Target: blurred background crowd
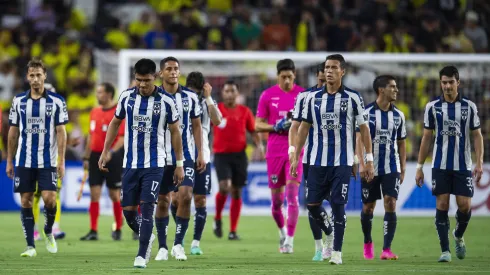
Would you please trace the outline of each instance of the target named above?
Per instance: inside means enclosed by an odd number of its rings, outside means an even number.
[[[97,103],[94,94],[96,84],[100,82],[94,59],[94,49],[118,51],[125,48],[162,49],[270,51],[373,52],[398,53],[488,53],[488,33],[490,21],[490,1],[480,0],[185,0],[2,0],[0,5],[0,105],[3,110],[2,136],[0,150],[5,150],[8,125],[7,114],[13,96],[29,88],[25,78],[26,63],[33,57],[41,58],[48,67],[48,82],[66,98],[71,120],[67,130],[72,138],[87,136],[89,129],[89,112]],[[407,72],[397,79],[400,90],[398,106],[405,112],[409,126],[408,158],[415,161],[422,131],[423,108],[430,98],[440,93],[438,78],[427,77],[429,71],[437,71],[441,64],[424,65],[398,64]],[[462,81],[462,93],[478,103],[486,145],[490,143],[490,78],[486,77],[489,64],[478,69],[479,75]],[[351,64],[344,79],[346,85],[363,93],[366,101],[374,100],[375,95],[371,88],[375,75],[384,72],[370,67]],[[241,101],[255,111],[258,99],[262,90],[276,81],[273,77],[252,76],[240,81]],[[83,138],[72,150],[68,158],[77,159],[83,147]],[[210,81],[218,91],[226,78],[216,78]],[[298,84],[306,87],[312,84],[305,77],[298,77]],[[490,154],[486,152],[485,160],[490,162]],[[310,69],[306,74],[315,74]]]

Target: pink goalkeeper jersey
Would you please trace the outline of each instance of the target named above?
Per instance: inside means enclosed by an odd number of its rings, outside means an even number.
[[[284,92],[279,85],[272,86],[263,92],[259,100],[257,111],[257,117],[260,118],[266,119],[267,123],[274,126],[276,122],[287,116],[287,113],[293,111],[295,100],[299,93],[305,89],[295,84],[290,92]],[[266,158],[279,157],[288,157],[288,132],[279,133],[271,132],[269,135],[267,149]]]

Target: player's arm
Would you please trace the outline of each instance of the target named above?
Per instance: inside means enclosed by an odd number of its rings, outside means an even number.
[[[58,178],[61,179],[64,177],[64,170],[65,160],[66,148],[67,136],[66,129],[64,124],[56,126],[56,134],[58,150]]]
[[[256,129],[256,122],[254,117],[250,109],[246,108],[246,115],[245,117],[246,121],[245,125],[247,130],[251,135],[254,144],[260,155],[259,156],[259,160],[263,160],[265,156],[265,150],[264,146],[262,142],[262,139],[259,133]]]
[[[355,146],[355,155],[358,161],[359,167],[359,171],[361,174],[361,178],[364,171],[364,164],[365,166],[364,159],[364,155],[365,153],[359,128],[357,126],[356,129],[357,127],[355,137],[356,141]]]
[[[290,155],[290,160],[291,162],[292,156],[291,154],[295,152],[297,150],[294,146],[295,142],[295,138],[297,135],[298,130],[301,122],[302,116],[301,116],[305,97],[306,93],[300,93],[296,99],[296,100],[292,114],[292,121],[291,126],[289,130],[288,137],[288,145],[289,143],[288,155]]]
[[[105,172],[109,172],[109,170],[105,167],[106,163],[107,165],[108,159],[107,157],[110,152],[111,147],[118,134],[118,131],[120,126],[123,120],[117,117],[113,117],[113,118],[110,123],[106,133],[106,137],[104,143],[104,147],[99,160],[99,169],[100,169]]]
[[[90,147],[91,139],[91,134],[89,134],[86,139],[86,141],[83,158],[83,166],[84,170],[88,170],[89,168],[89,162],[91,151]]]
[[[267,123],[267,117],[269,117],[269,112],[267,107],[268,103],[268,99],[266,93],[263,93],[260,98],[259,101],[257,109],[257,113],[255,121],[255,125],[254,127],[256,132],[274,132],[274,125],[271,125]]]
[[[357,125],[359,125],[359,130],[364,149],[366,153],[366,161],[365,165],[366,175],[366,179],[368,182],[372,180],[374,176],[374,169],[373,162],[374,158],[372,152],[372,143],[369,126],[368,125],[368,119],[365,113],[363,101],[362,97],[360,95],[352,96],[353,103],[355,103],[354,111],[354,115],[356,120]]]
[[[9,178],[13,179],[14,175],[13,162],[15,153],[17,149],[19,136],[20,134],[18,126],[15,126],[11,125],[8,132],[8,141],[7,162],[7,169],[6,171]]]
[[[207,106],[208,112],[208,114],[213,125],[221,125],[222,115],[217,106],[216,102],[212,99],[211,95],[212,87],[209,83],[205,83],[203,87],[203,92]]]
[[[403,114],[400,119],[401,119],[401,123],[398,129],[397,134],[398,139],[397,142],[398,151],[400,163],[400,184],[402,184],[404,180],[405,173],[406,167],[406,139],[407,135],[406,131],[406,127],[405,118]]]
[[[205,163],[203,158],[202,137],[202,129],[201,120],[198,116],[198,118],[192,118],[192,124],[194,139],[198,153],[198,158],[196,163],[197,165],[197,170],[200,172],[204,171],[206,167],[206,163]]]
[[[476,156],[476,164],[475,168],[473,172],[473,176],[478,184],[481,179],[483,171],[483,162],[484,148],[483,139],[480,128],[480,121],[477,110],[476,105],[471,104],[470,127],[471,132],[474,140],[474,144]]]
[[[184,178],[183,163],[183,158],[184,160],[183,154],[182,137],[180,131],[180,124],[178,120],[173,123],[169,123],[169,132],[170,130],[172,148],[175,154],[176,160],[176,168],[174,172],[174,178],[173,176],[174,184],[178,186],[181,184]]]
[[[432,110],[433,106],[431,105],[427,105],[424,112],[424,130],[419,150],[417,165],[416,170],[416,183],[420,188],[424,183],[424,174],[422,169],[426,159],[429,153],[430,146],[433,139],[433,131],[435,128],[435,120],[434,115]]]

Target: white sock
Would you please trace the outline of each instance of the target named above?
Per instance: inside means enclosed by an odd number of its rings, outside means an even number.
[[[287,236],[286,232],[286,228],[284,227],[282,228],[281,228],[279,233],[281,238],[286,238]]]
[[[293,246],[294,238],[295,237],[286,236],[285,243],[285,244],[289,244],[289,245]]]
[[[54,222],[53,226],[53,230],[58,230],[59,228],[59,224],[56,222]]]
[[[322,251],[323,248],[322,239],[318,239],[320,240],[315,240],[315,250],[318,251]]]
[[[193,240],[191,244],[191,248],[194,247],[199,247],[200,243],[201,242],[197,240]]]

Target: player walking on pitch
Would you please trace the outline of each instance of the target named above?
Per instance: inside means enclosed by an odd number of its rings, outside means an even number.
[[[427,104],[424,115],[424,131],[419,152],[416,176],[416,184],[420,187],[424,185],[424,178],[423,165],[429,152],[430,144],[434,139],[432,170],[432,192],[436,199],[436,210],[435,223],[440,242],[442,253],[438,262],[451,262],[451,257],[448,234],[450,227],[448,215],[450,194],[455,195],[458,209],[456,213],[456,228],[452,232],[455,242],[456,256],[460,259],[464,259],[466,255],[466,248],[463,236],[471,217],[471,199],[474,193],[473,178],[479,184],[482,174],[484,148],[477,108],[473,102],[459,94],[458,87],[460,83],[458,69],[453,66],[446,66],[439,72],[441,89],[444,93]],[[476,156],[476,165],[472,173],[471,145],[470,134],[473,138]]]
[[[289,59],[284,59],[277,62],[277,78],[278,84],[267,89],[263,92],[259,100],[257,111],[256,125],[255,127],[258,132],[265,132],[269,133],[266,155],[267,168],[269,181],[269,188],[271,189],[272,211],[272,215],[279,229],[280,237],[280,245],[279,249],[280,253],[293,253],[293,246],[294,236],[299,214],[299,206],[298,195],[302,174],[302,167],[300,166],[298,170],[298,174],[294,177],[290,175],[289,170],[290,164],[288,154],[288,132],[291,125],[291,111],[293,110],[295,99],[298,95],[304,89],[294,83],[295,77],[295,66],[293,61]],[[285,219],[282,211],[286,190],[286,196],[288,213],[287,218],[287,231],[285,227]]]
[[[120,127],[117,137],[107,156],[109,173],[101,171],[98,167],[98,162],[103,149],[109,124],[114,116],[116,110],[117,104],[114,103],[115,89],[113,85],[109,83],[103,83],[97,87],[96,95],[99,105],[92,110],[90,114],[90,133],[87,140],[83,162],[84,170],[89,171],[89,180],[91,201],[89,209],[90,217],[90,229],[89,233],[79,239],[82,240],[98,240],[97,227],[99,212],[99,202],[104,180],[109,190],[109,195],[113,203],[113,210],[115,222],[115,229],[112,233],[113,240],[121,240],[121,235],[122,221],[123,215],[120,200],[121,181],[122,175],[123,158],[124,134],[124,127]]]
[[[43,232],[47,250],[51,253],[57,253],[57,245],[52,231],[56,213],[57,180],[63,178],[65,169],[66,132],[65,125],[68,121],[65,99],[57,94],[43,88],[46,77],[46,69],[41,61],[31,60],[28,64],[27,79],[30,86],[29,90],[16,96],[13,101],[9,116],[10,129],[8,135],[7,175],[14,180],[14,191],[21,194],[21,219],[28,248],[20,256],[25,257],[33,257],[37,255],[34,242],[34,222],[32,206],[34,193],[36,189],[36,181],[45,205],[44,212],[46,221]],[[13,162],[15,150],[15,171]]]
[[[155,215],[159,246],[159,252],[154,260],[168,260],[168,248],[166,243],[167,235],[169,205],[172,199],[171,211],[176,225],[176,230],[174,243],[171,251],[171,255],[181,262],[187,260],[185,253],[183,242],[188,226],[190,216],[193,191],[196,173],[202,173],[207,168],[203,158],[202,145],[202,130],[200,117],[202,112],[201,106],[197,95],[192,91],[178,84],[178,80],[180,73],[180,63],[175,57],[168,57],[160,61],[160,75],[163,81],[162,88],[174,98],[176,103],[176,109],[181,119],[182,123],[180,128],[183,150],[183,159],[176,158],[175,152],[167,145],[167,153],[166,166],[161,180],[162,184],[159,193],[157,210]],[[178,167],[182,167],[185,172],[184,178],[182,184],[176,187],[171,184],[175,172]],[[166,134],[166,142],[169,143],[170,133],[167,129]],[[169,196],[172,192],[172,198]]]
[[[320,227],[329,223],[326,211],[321,204],[328,195],[332,209],[334,224],[334,239],[333,250],[330,261],[331,264],[342,264],[341,253],[346,222],[345,207],[348,197],[349,184],[354,162],[354,141],[355,121],[359,125],[363,143],[366,148],[368,181],[372,180],[373,174],[373,157],[371,149],[371,140],[367,123],[364,118],[364,106],[362,98],[358,93],[343,86],[342,78],[345,73],[345,61],[342,55],[337,54],[327,56],[325,64],[326,84],[322,90],[310,93],[303,108],[302,121],[299,128],[290,172],[293,177],[298,175],[298,162],[301,151],[308,135],[309,129],[313,128],[311,157],[309,161],[309,167],[306,192],[307,208]]]
[[[404,179],[406,163],[406,155],[405,140],[406,136],[405,115],[394,105],[398,92],[395,77],[388,75],[377,76],[373,83],[373,88],[377,95],[376,101],[366,106],[365,113],[370,131],[374,161],[374,177],[372,181],[367,181],[364,169],[364,157],[362,142],[358,136],[356,151],[360,164],[362,189],[361,193],[363,205],[361,213],[361,223],[364,236],[364,259],[374,259],[374,247],[371,235],[373,213],[377,200],[383,199],[385,211],[384,220],[384,241],[382,253],[380,257],[383,260],[397,260],[398,256],[391,251],[391,244],[394,237],[397,223],[396,208],[396,201],[398,197],[399,189]]]
[[[303,107],[307,97],[311,92],[315,92],[321,90],[326,80],[324,72],[324,63],[320,63],[317,67],[316,71],[317,81],[316,85],[307,89],[299,94],[296,99],[292,117],[292,122],[291,127],[289,130],[289,148],[288,150],[290,163],[292,162],[296,147],[294,146],[299,126],[302,120]],[[332,226],[328,223],[321,224],[321,228],[316,222],[310,212],[308,215],[310,228],[312,232],[315,242],[315,254],[312,260],[315,261],[322,261],[331,257],[333,241]],[[309,160],[311,157],[311,151],[313,145],[311,141],[313,137],[313,130],[311,127],[305,144],[306,150],[306,154],[303,155],[302,165],[303,169],[303,178],[305,189],[307,186],[307,182],[309,166]],[[322,242],[322,231],[326,233],[325,246]]]
[[[129,227],[135,232],[139,232],[139,248],[137,256],[134,261],[134,267],[145,268],[150,259],[152,244],[156,236],[152,235],[154,205],[157,198],[164,170],[166,154],[166,146],[171,146],[165,142],[167,126],[171,134],[171,145],[178,160],[182,160],[182,149],[179,119],[175,101],[171,95],[154,85],[156,69],[156,64],[150,59],[140,59],[135,65],[135,72],[136,86],[121,93],[114,117],[109,125],[107,132],[103,150],[99,162],[99,168],[105,172],[110,172],[107,168],[109,152],[118,134],[118,129],[125,118],[125,131],[124,142],[125,154],[123,162],[124,173],[122,180],[122,203],[124,216]],[[182,181],[184,173],[182,167],[177,167],[175,171],[173,181],[178,186]],[[138,219],[138,204],[141,210],[141,223]]]
[[[211,94],[212,88],[210,84],[205,82],[203,74],[200,72],[192,72],[187,76],[186,85],[187,87],[198,95],[201,104],[202,112],[201,116],[202,134],[202,148],[204,161],[206,164],[206,170],[202,173],[196,173],[194,188],[194,201],[196,214],[194,220],[194,233],[193,240],[191,244],[191,255],[202,255],[203,253],[200,247],[200,242],[206,221],[207,214],[206,207],[206,195],[209,195],[211,190],[211,163],[210,165],[211,154],[209,144],[209,139],[211,123],[218,126],[221,122],[221,113],[218,108],[216,102],[212,99]]]

